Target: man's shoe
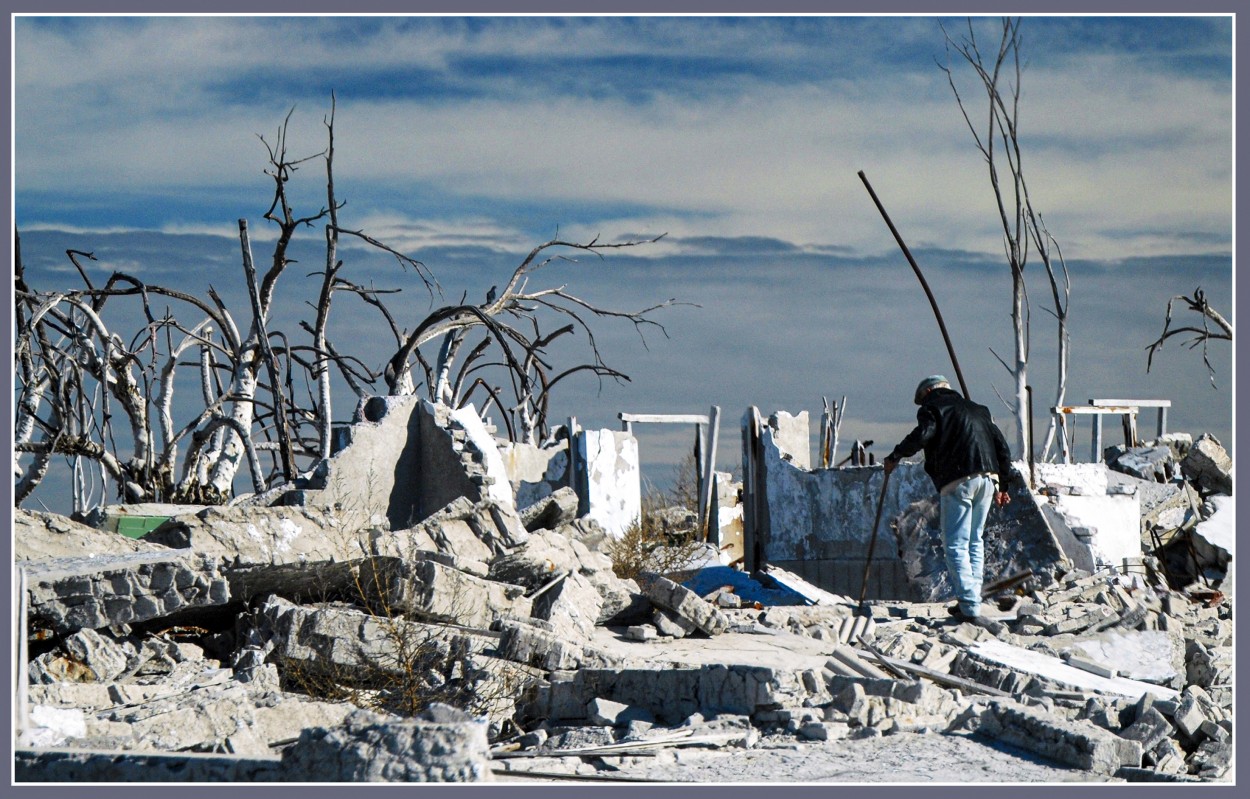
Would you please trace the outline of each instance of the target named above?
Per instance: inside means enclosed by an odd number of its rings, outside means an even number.
[[[950,609],[950,613],[955,619],[959,621],[973,624],[987,630],[997,637],[1006,630],[1006,626],[1001,622],[980,615],[972,616],[967,615],[956,605]]]

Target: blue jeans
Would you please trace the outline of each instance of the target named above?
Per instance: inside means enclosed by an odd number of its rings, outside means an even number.
[[[995,483],[990,477],[976,476],[964,480],[948,491],[940,495],[940,515],[946,562],[960,610],[967,616],[978,616],[984,573],[983,527],[995,493]]]

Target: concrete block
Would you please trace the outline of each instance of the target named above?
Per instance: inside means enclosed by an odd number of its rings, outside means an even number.
[[[1229,772],[1233,752],[1231,740],[1224,741],[1207,741],[1201,744],[1188,760],[1191,773],[1196,772],[1199,777],[1209,780],[1221,779]]]
[[[1218,440],[1209,434],[1204,434],[1194,441],[1181,463],[1182,474],[1205,491],[1229,495],[1233,495],[1232,460]]]
[[[1196,696],[1188,691],[1181,696],[1179,703],[1173,716],[1173,720],[1178,730],[1192,739],[1198,735],[1202,725],[1208,719]]]
[[[1201,733],[1211,740],[1218,742],[1222,742],[1230,739],[1230,734],[1226,729],[1208,718],[1202,722],[1199,729]]]
[[[698,629],[695,625],[672,611],[665,608],[655,608],[651,619],[651,623],[660,635],[678,638],[682,638]]]
[[[717,608],[706,602],[692,591],[664,577],[657,576],[647,580],[644,589],[645,596],[660,608],[667,609],[694,625],[707,635],[717,635],[729,628],[729,620]]]
[[[655,720],[653,715],[645,709],[601,698],[594,698],[588,705],[586,711],[586,719],[593,724],[605,725],[613,727],[626,726],[634,722],[642,722],[648,724],[653,724]]]
[[[564,486],[520,511],[520,517],[525,530],[532,532],[542,529],[553,530],[577,518],[579,498],[572,488]]]
[[[648,641],[655,640],[657,636],[657,632],[656,628],[650,625],[635,625],[627,628],[626,632],[626,636],[632,640],[639,641]]]
[[[1068,721],[1013,702],[995,700],[989,703],[988,709],[981,717],[978,733],[1006,742],[1060,762],[1100,774],[1112,774],[1123,765],[1140,766],[1142,752],[1140,743],[1123,739],[1112,733],[1089,724]]]

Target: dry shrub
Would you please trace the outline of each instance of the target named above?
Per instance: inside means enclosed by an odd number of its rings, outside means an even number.
[[[636,579],[641,573],[650,572],[666,576],[684,570],[702,547],[702,537],[695,522],[685,526],[675,522],[684,514],[692,514],[697,518],[698,498],[695,456],[691,453],[674,467],[673,486],[667,491],[661,491],[649,482],[643,498],[640,519],[619,538],[611,541],[606,548],[616,576],[623,579]]]

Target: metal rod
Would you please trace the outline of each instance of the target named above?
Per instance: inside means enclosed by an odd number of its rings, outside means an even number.
[[[913,257],[862,170],[857,173],[860,178],[916,275],[924,290],[935,315],[955,372],[965,398],[971,399],[969,391],[958,362],[953,346],[934,296],[927,282]]]
[[[867,556],[864,571],[857,613],[862,615],[864,611],[868,578],[882,513],[887,486],[889,481],[890,473],[885,471],[881,491],[879,498]]]

